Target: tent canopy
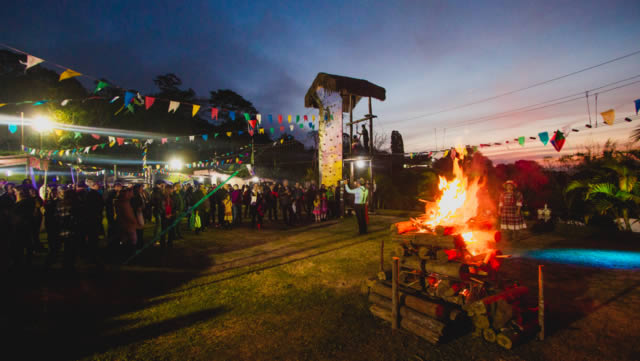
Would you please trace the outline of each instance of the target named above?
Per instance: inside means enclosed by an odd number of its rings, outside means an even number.
[[[318,88],[323,88],[331,92],[339,93],[342,99],[342,104],[343,112],[348,112],[352,110],[362,97],[371,97],[383,101],[386,99],[386,89],[366,80],[324,73],[320,72],[316,77],[305,96],[305,107],[310,108],[319,108],[320,104],[316,101],[316,93]],[[350,110],[349,103],[349,96],[354,96],[355,99]]]

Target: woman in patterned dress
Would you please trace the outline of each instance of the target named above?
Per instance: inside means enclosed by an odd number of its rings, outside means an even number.
[[[519,237],[519,231],[526,228],[526,224],[521,214],[521,209],[523,205],[523,198],[522,193],[516,190],[516,183],[509,179],[504,185],[504,192],[500,195],[499,208],[500,214],[501,230],[508,233],[508,240],[517,240]]]

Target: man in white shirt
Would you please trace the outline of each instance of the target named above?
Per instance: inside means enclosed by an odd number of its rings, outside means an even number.
[[[367,232],[366,216],[365,212],[366,212],[365,206],[367,201],[368,195],[368,191],[364,186],[364,182],[363,178],[358,180],[354,181],[354,188],[350,188],[347,181],[345,179],[345,191],[349,193],[354,195],[354,208],[356,215],[360,234],[366,234]]]

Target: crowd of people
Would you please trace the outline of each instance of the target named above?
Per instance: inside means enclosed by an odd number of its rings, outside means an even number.
[[[324,221],[340,216],[340,196],[341,183],[334,186],[318,185],[312,182],[290,184],[287,180],[275,183],[265,182],[242,185],[225,184],[218,191],[206,197],[217,185],[205,185],[194,182],[185,185],[158,181],[152,188],[145,184],[124,185],[118,182],[104,186],[92,180],[68,185],[50,184],[39,188],[28,179],[17,185],[0,179],[0,231],[5,235],[3,244],[8,268],[30,267],[35,252],[46,252],[45,268],[48,269],[58,261],[60,251],[64,250],[62,262],[65,269],[74,271],[79,250],[83,252],[91,263],[102,264],[104,248],[129,253],[144,246],[146,240],[167,249],[188,230],[198,233],[214,229],[229,229],[249,224],[252,229],[260,230],[267,226],[280,224],[286,227]],[[143,228],[152,222],[153,226],[153,238],[145,240]],[[48,248],[44,247],[40,236],[44,229]]]

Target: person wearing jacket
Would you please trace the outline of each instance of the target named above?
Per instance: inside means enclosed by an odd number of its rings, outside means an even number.
[[[140,227],[131,204],[131,201],[133,197],[133,193],[131,189],[123,189],[120,194],[116,202],[117,222],[121,236],[120,242],[130,247],[135,247],[137,243],[137,229]]]
[[[178,183],[174,185],[172,195],[174,219],[180,215],[185,211],[185,207],[181,185]],[[182,235],[180,225],[181,227],[181,223],[177,223],[175,227],[175,235],[176,239],[182,239]]]
[[[368,196],[368,192],[364,185],[364,181],[362,178],[354,182],[354,188],[350,188],[348,184],[345,184],[345,190],[346,192],[354,195],[354,207],[356,214],[359,230],[360,235],[367,233],[366,212],[366,204]]]
[[[231,193],[231,197],[233,213],[233,220],[234,224],[240,224],[242,221],[242,193],[237,184],[235,184]]]
[[[133,195],[131,199],[131,204],[138,226],[136,230],[136,235],[137,241],[136,245],[139,250],[144,246],[143,230],[144,222],[145,222],[144,211],[146,207],[145,198],[143,195],[144,191],[141,184],[137,184],[133,186]]]
[[[98,263],[99,236],[102,226],[104,206],[104,199],[99,191],[100,187],[98,183],[88,179],[87,184],[89,188],[85,198],[86,206],[85,205],[86,217],[86,235],[92,261]]]
[[[282,215],[285,225],[289,226],[293,225],[292,196],[291,190],[289,188],[286,184],[283,184],[279,193],[280,207],[282,211]]]
[[[165,204],[163,190],[164,183],[158,181],[151,194],[152,213],[155,220],[154,231],[153,239],[156,239],[162,230],[162,220],[164,217],[163,215],[165,211]]]
[[[161,238],[161,244],[164,249],[165,245],[165,240],[168,238],[167,244],[170,249],[173,245],[173,242],[175,238],[175,228],[169,228],[174,222],[176,218],[175,207],[172,196],[173,192],[173,187],[170,185],[166,185],[164,194],[165,200],[165,209],[164,216],[162,224],[162,228],[163,234]]]

